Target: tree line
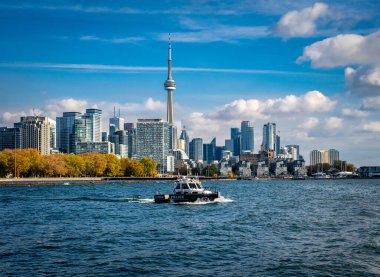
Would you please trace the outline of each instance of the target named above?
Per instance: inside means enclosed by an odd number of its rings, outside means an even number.
[[[119,158],[112,154],[87,153],[79,155],[67,154],[54,154],[47,156],[41,155],[37,149],[20,149],[14,150],[6,149],[0,152],[0,177],[14,176],[19,177],[114,177],[118,176],[123,177],[153,177],[157,175],[156,167],[157,165],[155,161],[149,158],[144,158],[138,161],[127,158]]]

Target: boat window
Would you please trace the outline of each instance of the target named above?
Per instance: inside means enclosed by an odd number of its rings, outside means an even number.
[[[188,184],[183,184],[183,189],[189,189],[189,188]]]
[[[195,183],[190,183],[189,185],[191,189],[197,189],[197,187]]]
[[[176,189],[180,189],[180,183],[177,183],[176,185]]]
[[[200,184],[197,184],[197,188],[199,189],[203,189],[202,188]]]

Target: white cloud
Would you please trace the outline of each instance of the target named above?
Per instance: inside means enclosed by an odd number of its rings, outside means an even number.
[[[56,99],[47,101],[44,108],[46,115],[54,119],[58,116],[62,116],[63,111],[64,112],[82,112],[87,108],[95,107],[92,105],[91,107],[90,104],[86,101],[88,100],[81,100],[70,98],[67,99]]]
[[[366,96],[380,95],[380,66],[366,65],[368,66],[361,66],[356,70],[348,66],[345,70],[346,88],[347,92],[355,95]]]
[[[310,91],[301,96],[289,95],[282,98],[270,99],[263,101],[255,99],[239,99],[225,105],[215,112],[210,113],[208,117],[217,118],[222,118],[226,120],[232,120],[236,118],[241,118],[248,117],[262,119],[267,119],[272,114],[287,114],[291,116],[296,113],[308,114],[316,112],[324,112],[333,110],[337,102],[332,100],[319,91]]]
[[[333,67],[345,66],[349,65],[380,64],[380,31],[377,32],[364,36],[353,34],[340,35],[322,40],[304,48],[302,56],[297,59],[298,64],[305,61],[311,61],[312,67],[324,67],[328,68]]]
[[[274,27],[274,32],[280,36],[284,38],[297,37],[302,37],[307,36],[314,35],[316,31],[318,18],[319,19],[328,15],[328,5],[321,3],[317,2],[311,7],[305,8],[300,11],[294,10],[289,12],[282,16],[278,23]]]
[[[325,127],[328,129],[335,130],[341,128],[343,125],[343,119],[341,118],[336,117],[332,116],[333,117],[326,118],[325,121]]]
[[[368,113],[370,112],[357,109],[353,109],[345,108],[343,109],[342,110],[342,115],[346,116],[347,117],[358,117],[358,118],[362,117],[366,117],[370,114]]]
[[[311,117],[307,118],[304,122],[299,125],[298,124],[298,128],[308,130],[312,129],[318,126],[319,122],[319,119],[315,117]]]
[[[166,103],[161,101],[157,101],[150,97],[149,97],[144,104],[144,107],[150,110],[155,111],[165,111],[166,109]]]
[[[214,136],[224,139],[229,137],[229,127],[240,126],[241,120],[249,120],[253,122],[255,127],[255,141],[257,150],[261,140],[260,133],[263,123],[270,121],[277,122],[282,135],[288,138],[289,143],[296,143],[304,139],[308,140],[313,139],[308,136],[307,132],[320,124],[317,115],[332,111],[336,105],[336,101],[332,100],[319,91],[311,91],[299,96],[291,95],[282,98],[261,100],[257,99],[239,99],[235,100],[207,113],[191,113],[189,117],[183,118],[183,122],[188,128],[191,136],[202,136],[207,142]],[[305,116],[313,114],[309,119],[305,121]],[[289,142],[289,138],[294,138],[297,142],[291,141]],[[296,132],[300,135],[295,136]],[[299,129],[296,129],[297,123]]]
[[[380,132],[380,121],[372,121],[370,122],[369,122],[363,125],[363,130],[373,132]]]
[[[367,97],[362,100],[362,103],[361,108],[365,110],[379,110],[380,108],[380,96],[376,96],[378,97]]]

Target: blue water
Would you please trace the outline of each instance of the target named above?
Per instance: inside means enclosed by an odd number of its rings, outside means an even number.
[[[227,200],[220,203],[184,205],[150,203],[155,192],[171,192],[172,183],[113,185],[46,186],[42,187],[0,187],[0,276],[8,276],[181,276],[380,276],[380,180],[315,180],[311,181],[254,181],[208,182],[204,184],[218,187]],[[147,200],[131,201],[136,194]]]

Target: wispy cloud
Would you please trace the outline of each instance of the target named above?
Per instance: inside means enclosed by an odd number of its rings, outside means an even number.
[[[78,39],[84,41],[96,41],[110,43],[117,44],[130,43],[134,43],[145,40],[145,38],[143,37],[132,37],[114,38],[103,38],[95,36],[82,36]]]
[[[18,63],[0,63],[0,68],[29,69],[59,70],[68,70],[88,72],[105,72],[126,73],[149,72],[159,72],[166,71],[168,67],[148,66],[134,66],[112,65],[90,64],[68,64],[46,63],[25,63],[22,62]],[[268,75],[289,75],[312,76],[331,76],[332,74],[309,72],[286,71],[276,70],[245,69],[223,68],[209,68],[187,67],[174,67],[173,70],[177,72],[193,72],[216,73],[228,73],[245,74]]]
[[[214,26],[211,28],[201,30],[193,31],[177,32],[173,33],[172,37],[174,41],[181,42],[196,42],[201,43],[220,42],[235,42],[242,39],[248,39],[250,40],[268,36],[269,32],[267,26],[238,26],[220,25],[218,26]],[[158,40],[167,40],[167,34],[162,33],[158,35]]]

